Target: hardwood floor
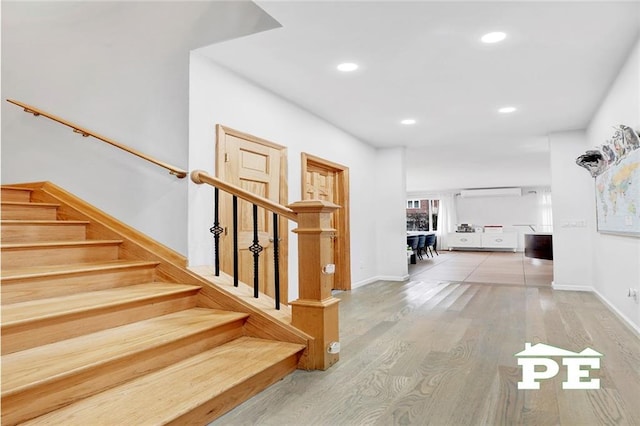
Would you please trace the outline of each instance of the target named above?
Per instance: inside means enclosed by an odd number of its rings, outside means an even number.
[[[417,264],[409,266],[409,272],[414,280],[422,278],[465,282],[538,286],[550,286],[553,280],[553,262],[548,260],[526,258],[523,253],[503,252],[445,251],[436,256],[417,260]]]
[[[411,266],[411,280],[404,282],[378,282],[350,291],[335,294],[341,301],[341,361],[325,372],[297,371],[217,420],[212,425],[478,425],[602,425],[607,424],[640,425],[640,340],[592,293],[553,291],[548,284],[550,264],[529,265],[521,254],[443,253],[429,265],[425,262]],[[541,381],[539,390],[517,390],[517,382],[522,380],[522,370],[513,354],[523,351],[525,342],[542,343],[577,352],[589,347],[603,354],[600,370],[588,370],[591,378],[600,378],[599,390],[562,390],[566,372],[561,364],[557,377]],[[446,272],[460,279],[442,279]],[[524,278],[516,278],[516,268]]]

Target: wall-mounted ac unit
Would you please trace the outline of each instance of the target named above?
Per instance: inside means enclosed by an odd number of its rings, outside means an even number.
[[[511,187],[509,188],[490,188],[476,189],[462,190],[460,194],[462,198],[484,197],[503,196],[522,196],[522,189],[515,187]]]

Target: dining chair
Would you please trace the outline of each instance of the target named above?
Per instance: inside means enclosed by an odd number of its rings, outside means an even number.
[[[422,260],[423,258],[422,254],[423,252],[428,255],[426,248],[426,239],[427,235],[419,235],[417,248],[416,253],[417,253],[418,259]]]
[[[412,263],[415,263],[415,259],[417,256],[417,250],[419,237],[417,235],[413,235],[411,236],[407,236],[407,246],[411,248],[413,252],[412,259]]]
[[[431,257],[433,257],[433,251],[435,251],[436,255],[440,256],[439,255],[436,248],[437,242],[437,238],[435,234],[428,234],[427,236],[426,234],[425,248],[425,252],[427,252],[427,250],[431,253]]]

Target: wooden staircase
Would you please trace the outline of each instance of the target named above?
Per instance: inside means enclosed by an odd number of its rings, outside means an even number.
[[[268,330],[269,319],[211,288],[183,268],[175,265],[177,257],[161,247],[159,255],[150,254],[148,241],[136,242],[136,236],[121,225],[98,223],[93,218],[104,215],[89,207],[82,213],[82,202],[72,199],[69,204],[57,202],[65,193],[50,183],[2,187],[1,259],[2,297],[2,424],[111,425],[206,424],[296,369],[307,346],[291,329],[277,324],[262,337],[257,330]]]

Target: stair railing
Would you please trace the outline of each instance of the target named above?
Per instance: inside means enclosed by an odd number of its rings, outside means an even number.
[[[187,175],[186,171],[174,166],[154,158],[132,148],[106,137],[59,117],[44,111],[36,107],[11,99],[7,99],[7,102],[22,107],[25,112],[32,114],[37,117],[42,116],[64,125],[73,129],[74,132],[79,134],[84,137],[92,137],[116,147],[127,152],[168,170],[170,174],[174,175],[178,178],[183,178]]]
[[[336,230],[331,227],[331,215],[339,206],[329,202],[320,200],[298,201],[286,207],[212,176],[201,170],[191,172],[191,180],[197,184],[206,184],[214,187],[214,224],[209,230],[214,236],[214,261],[215,275],[219,275],[220,251],[219,238],[224,229],[219,222],[219,190],[232,195],[233,223],[234,286],[238,286],[237,200],[242,199],[252,204],[254,237],[252,245],[248,249],[254,254],[254,297],[259,297],[259,285],[257,279],[257,261],[262,248],[258,243],[257,230],[257,206],[272,212],[274,227],[273,240],[274,244],[275,294],[276,310],[280,307],[278,263],[278,215],[297,223],[297,228],[293,230],[298,236],[298,290],[299,298],[291,303],[292,325],[314,337],[309,348],[309,358],[312,362],[311,368],[325,370],[339,360],[339,345],[334,344],[339,342],[338,319],[338,300],[332,296],[330,275],[333,271],[333,259],[332,238]]]

